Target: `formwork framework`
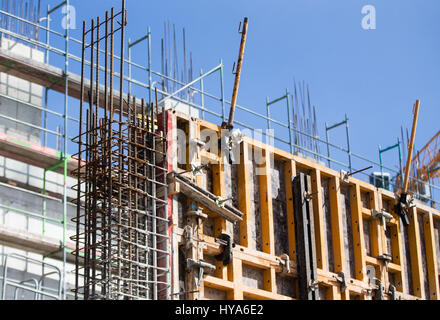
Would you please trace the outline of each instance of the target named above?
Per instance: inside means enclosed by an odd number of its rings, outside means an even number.
[[[211,207],[200,206],[207,217],[199,220],[200,225],[193,233],[190,239],[194,243],[198,261],[215,265],[214,270],[206,270],[202,283],[198,285],[199,269],[179,269],[189,257],[182,253],[188,245],[186,213],[188,209],[188,201],[195,201],[183,195],[178,180],[173,184],[170,192],[173,196],[173,291],[176,299],[251,299],[288,300],[301,298],[298,264],[298,255],[306,244],[303,237],[298,237],[298,224],[302,223],[297,212],[303,203],[308,203],[312,228],[310,238],[317,251],[314,255],[317,280],[306,284],[306,288],[315,294],[315,299],[332,300],[391,300],[438,299],[439,294],[440,254],[440,212],[418,201],[410,211],[410,226],[406,229],[393,209],[397,200],[394,193],[381,189],[352,177],[346,178],[338,172],[319,164],[246,137],[240,147],[240,163],[231,166],[223,161],[222,154],[202,148],[196,154],[197,160],[209,166],[197,177],[174,161],[173,168],[188,179],[222,199],[231,199],[227,202],[243,213],[243,219],[232,226]],[[173,127],[185,128],[187,141],[205,140],[199,132],[208,129],[221,136],[221,128],[211,123],[175,112],[173,116]],[[214,258],[224,252],[226,246],[217,240],[222,233],[230,234],[235,245],[230,263],[226,265]],[[256,164],[252,156],[256,153],[274,152],[274,162],[270,162],[270,156],[264,164]],[[302,175],[309,181],[304,193],[295,190],[296,181]],[[256,177],[254,171],[259,168],[265,173]],[[383,212],[388,212],[393,218],[384,218]],[[185,275],[184,286],[179,286],[179,278],[182,282]]]
[[[80,127],[78,159],[84,159],[84,163],[79,163],[77,172],[78,178],[77,219],[77,234],[74,238],[76,242],[76,298],[80,292],[86,300],[104,299],[109,300],[134,299],[167,299],[169,284],[168,222],[167,215],[167,146],[166,113],[160,114],[154,105],[147,106],[143,99],[139,108],[136,103],[137,99],[129,95],[127,101],[120,95],[119,110],[115,109],[113,101],[113,63],[114,35],[120,30],[122,35],[120,52],[124,52],[124,31],[126,24],[125,1],[120,13],[107,12],[104,22],[92,20],[91,28],[87,30],[84,22],[83,39],[83,65],[81,81],[80,119],[86,119],[85,131]],[[99,93],[101,61],[99,51],[101,43],[105,43],[104,66],[104,97],[100,98]],[[89,91],[85,93],[85,78],[96,80],[96,86],[91,86]],[[87,77],[85,61],[86,51],[90,51],[90,72]],[[120,93],[123,91],[123,77],[119,82]],[[124,65],[120,63],[120,73],[124,74]],[[80,262],[81,252],[84,257],[83,267]],[[103,106],[98,105],[103,98]],[[115,29],[115,23],[120,26]]]

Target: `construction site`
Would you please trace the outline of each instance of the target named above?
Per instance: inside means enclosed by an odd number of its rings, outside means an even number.
[[[423,97],[414,97],[414,105],[407,105],[408,120],[412,125],[393,146],[379,149],[379,161],[352,152],[348,116],[339,123],[325,125],[323,139],[318,134],[317,110],[312,106],[308,85],[299,81],[279,98],[266,100],[264,114],[237,104],[240,82],[247,81],[241,67],[246,61],[246,40],[253,23],[246,18],[240,23],[239,34],[230,34],[231,41],[237,48],[238,58],[234,66],[234,91],[225,93],[224,63],[195,72],[187,46],[177,65],[176,29],[165,23],[163,35],[143,25],[148,34],[132,41],[129,34],[130,13],[124,0],[115,9],[104,5],[100,16],[80,23],[82,38],[76,40],[66,27],[61,33],[51,26],[52,17],[67,13],[71,1],[55,1],[45,9],[38,0],[1,0],[0,8],[0,300],[438,300],[440,292],[440,130],[425,146],[415,147],[419,113],[423,113]],[[330,133],[336,128],[346,131],[346,145],[340,146],[330,140]],[[384,165],[382,155],[394,153],[398,169]],[[133,59],[134,51],[145,49],[143,63]],[[267,127],[255,128],[252,119],[259,119]],[[160,73],[151,67],[161,62]],[[284,120],[272,117],[275,112]],[[50,103],[55,94],[57,103]]]

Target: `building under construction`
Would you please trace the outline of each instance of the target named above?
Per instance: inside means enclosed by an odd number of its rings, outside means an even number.
[[[177,65],[176,29],[166,24],[162,41],[161,72],[153,70],[152,31],[136,41],[129,40],[130,20],[123,0],[121,8],[110,9],[101,16],[82,24],[82,40],[71,37],[68,27],[61,31],[51,27],[50,20],[69,4],[67,0],[43,10],[37,1],[2,1],[0,11],[0,207],[1,279],[0,298],[4,300],[56,300],[69,299],[102,300],[297,300],[437,300],[440,293],[440,212],[436,210],[440,169],[439,132],[424,148],[413,152],[420,102],[416,101],[412,134],[406,145],[400,139],[396,145],[380,150],[379,154],[395,149],[399,151],[400,170],[392,169],[354,153],[350,145],[349,119],[325,128],[326,139],[319,138],[315,110],[306,84],[300,83],[280,98],[266,101],[266,115],[236,104],[248,28],[247,18],[240,27],[241,39],[234,91],[230,102],[224,93],[223,63],[194,77],[192,54],[188,55],[184,30],[184,70]],[[347,146],[342,147],[330,142],[329,131],[342,126],[347,130]],[[147,65],[132,60],[133,50],[140,50],[141,44],[147,44]],[[284,121],[271,118],[271,111],[275,104],[286,107]],[[252,128],[252,117],[268,124],[264,131]],[[217,88],[208,88],[208,79],[219,78]],[[58,106],[49,103],[54,95]],[[335,158],[335,151],[347,156]]]

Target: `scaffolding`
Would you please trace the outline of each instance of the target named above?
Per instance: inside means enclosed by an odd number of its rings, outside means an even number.
[[[62,300],[62,271],[57,267],[39,260],[31,259],[28,257],[16,254],[2,255],[2,285],[0,293],[0,299],[5,300],[7,294],[7,290],[13,288],[13,294],[14,300],[19,300],[19,293],[28,299],[37,300]],[[9,276],[10,264],[11,259],[12,260],[33,264],[42,267],[42,272],[41,276],[32,276],[22,281],[17,281],[12,277]],[[55,290],[45,286],[45,281],[51,276],[55,276],[56,288]]]

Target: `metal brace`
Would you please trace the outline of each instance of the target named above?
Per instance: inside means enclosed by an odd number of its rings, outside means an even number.
[[[226,123],[222,124],[222,129],[228,129],[228,132],[222,133],[222,137],[218,140],[218,146],[222,153],[225,151],[229,154],[229,160],[230,164],[236,163],[235,155],[233,151],[234,150],[234,146],[237,146],[241,144],[244,138],[244,134],[238,129],[232,130],[232,128],[228,128]]]
[[[195,210],[193,210],[187,211],[185,215],[188,217],[195,217],[199,218],[204,219],[204,220],[208,218],[208,215],[204,213],[203,214],[203,209],[199,207]]]
[[[220,207],[224,207],[225,204],[229,201],[233,200],[232,196],[231,198],[223,199],[221,197],[217,197],[215,201],[218,206]]]
[[[201,175],[202,173],[201,171],[207,168],[209,166],[207,165],[202,165],[199,163],[192,163],[191,166],[191,172],[192,172],[194,176]]]
[[[340,173],[341,181],[342,181],[346,183],[349,183],[349,179],[350,177],[359,173],[361,173],[365,171],[373,168],[373,166],[369,166],[369,167],[359,170],[352,172],[347,172],[343,170],[342,169]]]
[[[222,247],[223,248],[222,253],[216,256],[217,261],[222,261],[224,266],[228,266],[231,263],[233,255],[232,249],[234,246],[232,242],[232,239],[230,235],[225,233],[222,233],[219,237],[215,239],[216,243],[219,243]]]
[[[401,194],[399,197],[398,203],[396,204],[394,209],[397,214],[399,215],[403,222],[405,226],[409,226],[409,222],[408,215],[409,209],[415,207],[414,199],[408,194]]]
[[[200,287],[203,279],[203,275],[205,271],[207,272],[211,272],[215,271],[216,267],[213,265],[206,262],[202,260],[198,261],[188,258],[186,261],[186,266],[187,270],[192,270],[198,268],[199,270],[199,276],[197,284],[198,287]]]
[[[339,272],[338,273],[336,279],[340,284],[341,286],[341,292],[344,292],[347,287],[347,284],[345,274],[345,273],[341,271]]]
[[[199,149],[200,148],[207,146],[205,145],[207,144],[203,141],[199,139],[196,138],[192,140],[194,144],[195,143]]]
[[[372,211],[372,218],[375,219],[381,219],[381,223],[383,227],[384,231],[386,231],[386,222],[392,220],[393,218],[392,214],[391,214],[387,212],[382,209],[381,211],[373,210]]]
[[[392,262],[392,256],[388,254],[384,254],[382,255],[377,257],[377,259],[384,262],[386,266],[389,262]]]
[[[311,280],[309,284],[309,289],[310,291],[314,291],[319,290],[319,281],[317,280]]]
[[[232,74],[235,75],[237,74],[236,69],[236,62],[234,62],[233,65]]]
[[[282,268],[282,272],[286,274],[290,273],[290,259],[289,255],[285,254],[283,254],[279,257]]]
[[[207,168],[210,166],[206,164],[202,165],[199,163],[194,162],[192,163],[191,164],[191,169],[183,172],[179,173],[179,175],[183,175],[183,174],[191,172],[194,176],[199,175],[200,175],[202,170]]]
[[[185,247],[187,250],[192,247],[195,246],[195,242],[193,239],[193,228],[190,226],[188,225],[184,227],[183,237],[184,239]]]
[[[374,295],[373,299],[376,300],[384,300],[384,287],[382,283],[379,279],[375,278],[375,280],[377,284],[377,289],[373,290],[374,291]]]
[[[391,300],[398,300],[396,287],[390,284],[388,294],[390,296]]]
[[[346,171],[342,170],[340,172],[341,181],[346,183],[350,183],[349,182],[350,173]]]
[[[305,190],[303,196],[306,201],[308,202],[312,201],[313,197],[314,196],[318,194],[320,192],[315,192],[313,193],[306,191]]]

